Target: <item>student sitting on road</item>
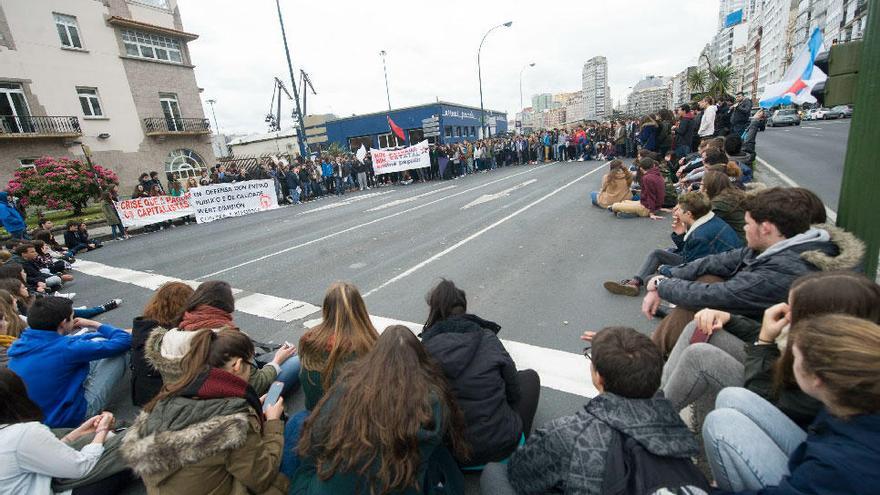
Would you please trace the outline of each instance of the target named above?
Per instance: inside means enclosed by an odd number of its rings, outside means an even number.
[[[733,388],[722,390],[716,402],[717,409],[706,418],[703,434],[708,459],[719,489],[764,494],[842,493],[867,495],[876,493],[880,481],[880,392],[880,327],[875,323],[844,315],[829,314],[802,321],[793,327],[789,337],[793,357],[792,372],[800,389],[822,403],[824,407],[806,433],[763,399],[743,389]]]
[[[54,275],[46,267],[45,272],[43,267],[37,260],[38,254],[34,245],[29,242],[24,242],[15,247],[13,256],[10,260],[11,263],[16,263],[22,266],[27,278],[29,288],[33,290],[37,290],[37,284],[42,282],[49,291],[56,291],[61,288],[65,281],[73,281],[73,276],[64,274],[60,275]]]
[[[79,227],[80,223],[74,220],[72,220],[67,222],[66,227],[67,229],[64,233],[64,242],[68,250],[67,254],[70,256],[74,256],[81,251],[89,251],[97,248],[98,247],[95,243],[82,242],[82,236],[79,232]]]
[[[235,310],[235,302],[230,285],[222,281],[206,281],[201,284],[187,301],[184,315],[176,328],[155,328],[145,343],[144,354],[148,363],[158,370],[164,383],[169,384],[177,381],[183,372],[182,367],[182,360],[189,351],[191,341],[195,336],[195,331],[203,329],[218,330],[224,328],[239,330],[233,321],[232,314]],[[260,396],[267,392],[273,381],[281,381],[285,383],[285,393],[289,392],[297,383],[300,366],[295,347],[284,345],[277,351],[272,361],[261,368],[252,368],[249,383]]]
[[[126,461],[143,480],[149,494],[177,494],[194,493],[235,494],[254,493],[280,495],[287,493],[289,481],[279,470],[284,441],[283,436],[283,397],[264,411],[261,399],[248,382],[256,368],[254,344],[245,334],[237,330],[226,328],[217,331],[206,329],[193,331],[189,351],[183,359],[179,380],[164,387],[161,393],[146,405],[126,434],[122,447]]]
[[[665,194],[665,185],[658,166],[657,162],[649,158],[643,158],[637,161],[641,174],[641,189],[639,201],[623,200],[613,204],[608,208],[620,218],[647,217],[654,219],[663,219],[653,213],[662,208]]]
[[[440,365],[465,416],[466,422],[465,440],[472,446],[472,455],[466,459],[460,458],[459,462],[467,466],[477,466],[507,458],[518,446],[522,437],[528,438],[537,407],[540,391],[539,377],[534,370],[518,370],[497,335],[501,328],[498,324],[467,313],[466,294],[451,281],[443,280],[428,294],[429,314],[421,336],[425,349]]]
[[[11,494],[43,494],[60,493],[52,483],[53,478],[64,479],[67,485],[75,485],[72,495],[83,493],[118,493],[130,480],[130,472],[119,465],[111,466],[105,461],[104,469],[96,469],[105,451],[105,442],[111,441],[115,420],[113,414],[106,412],[91,417],[76,428],[63,435],[57,435],[42,423],[43,414],[39,406],[28,397],[28,392],[22,379],[11,370],[0,368],[0,439],[0,493]],[[118,475],[102,480],[102,471],[107,475],[113,475],[114,468]]]
[[[621,201],[633,198],[630,190],[633,180],[632,175],[621,160],[612,160],[609,164],[609,171],[603,176],[602,185],[600,191],[595,191],[590,193],[592,205],[605,208]]]
[[[467,457],[467,447],[463,436],[464,420],[441,370],[408,328],[397,325],[386,329],[368,354],[346,366],[305,424],[298,449],[303,461],[292,482],[291,492],[314,495],[352,493],[414,494],[463,493],[463,477],[450,450],[460,457]]]
[[[603,286],[612,294],[638,296],[646,280],[657,273],[668,274],[668,267],[690,262],[712,254],[716,254],[740,247],[741,244],[733,229],[711,211],[711,204],[707,196],[699,192],[692,191],[680,196],[676,207],[673,212],[672,232],[671,237],[676,247],[668,250],[655,249],[647,257],[638,274],[631,278],[620,282],[606,281]]]
[[[800,427],[805,428],[813,421],[821,406],[819,402],[805,394],[798,388],[791,371],[792,356],[788,338],[790,326],[810,317],[831,313],[845,314],[880,323],[880,286],[862,275],[845,271],[811,273],[801,277],[792,284],[787,303],[780,303],[766,310],[762,322],[712,309],[704,309],[697,313],[693,322],[686,327],[672,351],[664,368],[663,392],[677,410],[702,400],[712,404],[718,391],[727,386],[744,387],[771,402]]]
[[[143,406],[159,393],[163,385],[162,376],[148,361],[145,354],[146,343],[153,331],[158,328],[173,328],[177,327],[183,315],[188,301],[195,291],[190,286],[182,282],[169,282],[162,285],[152,296],[145,307],[142,316],[134,317],[132,333],[131,376],[132,404],[139,406]]]
[[[730,226],[735,232],[743,245],[746,243],[744,228],[745,222],[745,212],[742,206],[745,198],[744,192],[735,186],[728,175],[722,172],[714,170],[708,170],[703,177],[700,190],[708,196],[712,204],[712,212]]]
[[[45,417],[45,423],[51,427],[75,427],[104,410],[124,373],[126,365],[126,354],[130,347],[131,337],[129,333],[109,325],[81,318],[75,318],[71,300],[59,297],[45,297],[36,300],[28,312],[28,327],[8,350],[9,367],[25,380],[30,398],[39,405]],[[90,331],[77,335],[69,335],[82,328]]]
[[[8,358],[7,353],[8,349],[21,334],[26,327],[26,321],[19,316],[17,309],[17,300],[6,290],[0,288],[0,368],[6,368],[8,365]]]
[[[758,319],[767,308],[785,299],[792,282],[801,275],[816,271],[851,270],[859,265],[864,251],[864,245],[848,233],[818,225],[810,227],[816,205],[801,191],[788,188],[763,189],[749,197],[744,205],[748,246],[703,258],[668,269],[669,276],[657,275],[645,283],[647,291],[642,307],[643,314],[653,317],[662,299],[676,305],[656,329],[652,337],[666,355],[671,351],[686,324],[692,320],[696,311],[708,307]]]
[[[661,354],[649,338],[630,328],[609,327],[589,336],[592,345],[584,351],[590,361],[591,379],[599,394],[573,415],[556,419],[537,429],[525,445],[513,454],[508,465],[488,464],[481,478],[482,495],[542,494],[552,492],[579,494],[601,494],[604,478],[615,476],[613,466],[606,466],[610,446],[621,436],[633,439],[652,455],[687,460],[698,453],[697,441],[667,400],[655,394],[660,384],[663,363]],[[696,477],[691,481],[698,486],[706,482]]]

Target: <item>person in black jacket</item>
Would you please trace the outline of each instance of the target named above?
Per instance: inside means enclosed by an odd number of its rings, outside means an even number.
[[[23,242],[14,248],[14,255],[8,262],[20,264],[26,274],[27,286],[31,291],[35,291],[40,283],[44,283],[48,290],[56,291],[61,288],[64,280],[73,280],[73,277],[68,275],[60,276],[49,273],[44,273],[37,261],[38,254],[34,245],[28,242]]]
[[[691,152],[691,145],[696,133],[696,128],[693,115],[688,104],[683,104],[678,110],[679,121],[673,128],[675,136],[675,152],[676,156],[683,157],[687,155]]]
[[[87,251],[91,249],[95,249],[96,245],[93,244],[83,243],[79,234],[79,222],[72,220],[67,222],[66,227],[67,229],[64,233],[64,237],[65,247],[68,247],[68,256],[74,256],[81,251]]]
[[[517,371],[515,364],[496,335],[501,328],[498,324],[467,313],[466,294],[451,281],[443,280],[427,296],[430,312],[421,336],[423,344],[430,355],[439,362],[465,415],[466,423],[465,439],[472,447],[472,454],[467,460],[458,459],[460,463],[470,466],[480,466],[492,461],[503,460],[516,450],[523,435],[527,438],[530,432],[540,393],[540,380],[535,370]]]
[[[730,119],[731,127],[731,134],[736,135],[741,137],[749,123],[752,106],[752,100],[749,98],[744,98],[744,93],[740,91],[736,95],[735,103],[731,110],[731,115]]]
[[[141,407],[152,400],[159,392],[164,384],[159,372],[145,358],[145,345],[153,330],[157,328],[171,329],[177,326],[186,308],[187,303],[194,290],[188,285],[182,282],[168,282],[160,287],[151,298],[144,309],[143,315],[135,318],[132,325],[131,380],[132,404]]]

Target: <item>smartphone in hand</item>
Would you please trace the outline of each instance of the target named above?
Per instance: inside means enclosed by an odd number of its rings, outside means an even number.
[[[284,386],[284,382],[276,381],[272,383],[265,400],[263,404],[263,413],[265,413],[268,407],[272,406],[278,401]]]

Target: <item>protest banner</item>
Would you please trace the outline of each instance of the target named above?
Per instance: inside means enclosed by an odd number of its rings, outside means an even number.
[[[190,201],[198,223],[204,223],[223,218],[241,216],[278,208],[278,204],[274,180],[255,180],[225,184],[217,184],[189,189],[191,196]]]
[[[374,171],[376,175],[403,171],[412,169],[425,168],[430,168],[429,146],[428,141],[424,140],[416,145],[397,150],[382,150],[370,149]]]
[[[191,206],[189,201],[190,193],[186,193],[182,196],[176,197],[166,195],[125,200],[114,203],[123,225],[127,228],[139,227],[179,218],[194,214],[194,210]]]

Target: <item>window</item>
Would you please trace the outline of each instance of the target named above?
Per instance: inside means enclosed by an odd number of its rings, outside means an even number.
[[[164,93],[160,93],[160,104],[166,121],[167,129],[170,131],[183,131],[183,125],[182,116],[176,94]]]
[[[451,126],[445,126],[444,129],[444,136],[447,138],[452,138],[453,136],[453,127]]]
[[[76,17],[62,14],[55,13],[53,15],[62,46],[72,48],[82,48]]]
[[[165,9],[169,8],[167,0],[135,0],[134,3],[138,3],[158,8]]]
[[[92,88],[78,87],[77,92],[84,116],[87,117],[100,117],[104,116],[96,88]]]
[[[0,132],[9,133],[30,132],[34,132],[32,120],[29,118],[31,114],[21,85],[17,83],[0,83]]]
[[[19,164],[19,168],[35,168],[35,166],[36,158],[22,158],[18,160]]]
[[[475,126],[471,126],[470,129],[470,135],[471,137],[475,137],[476,135],[476,131]]]
[[[461,126],[457,126],[455,130],[455,137],[459,137],[458,138],[462,137],[462,130]]]
[[[392,147],[404,146],[402,145],[406,144],[395,135],[391,133],[387,133],[378,136],[379,148],[382,149]]]
[[[202,170],[206,169],[205,163],[201,156],[189,149],[177,149],[169,154],[165,161],[166,176],[170,177],[176,173],[180,179],[185,180],[191,177],[199,177]]]
[[[180,43],[175,39],[159,35],[130,30],[122,30],[122,39],[127,55],[143,58],[155,59],[177,63],[182,63],[182,57],[180,47]]]

